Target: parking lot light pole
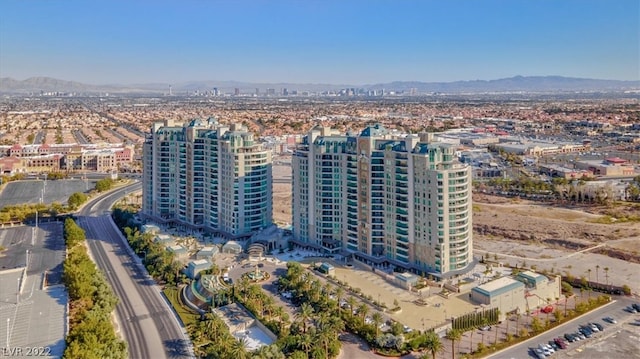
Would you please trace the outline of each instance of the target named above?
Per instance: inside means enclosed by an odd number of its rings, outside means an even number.
[[[7,349],[10,349],[10,318],[7,318],[7,330],[6,341],[6,345]]]

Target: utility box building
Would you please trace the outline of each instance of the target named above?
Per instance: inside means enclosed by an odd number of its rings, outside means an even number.
[[[470,294],[473,301],[484,305],[491,308],[498,308],[500,312],[504,314],[517,310],[524,311],[527,306],[525,295],[525,284],[509,277],[503,277],[472,289]]]

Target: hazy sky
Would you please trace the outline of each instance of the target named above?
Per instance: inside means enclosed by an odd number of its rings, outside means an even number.
[[[191,80],[349,84],[359,85],[395,81],[447,81],[503,78],[518,75],[555,75],[607,79],[640,80],[640,0],[466,0],[417,1],[401,0],[330,0],[264,1],[236,0],[220,1],[190,0],[170,1],[114,0],[92,1],[35,1],[1,0],[0,5],[0,77],[23,79],[34,76],[46,76],[95,84],[156,82],[173,83]]]

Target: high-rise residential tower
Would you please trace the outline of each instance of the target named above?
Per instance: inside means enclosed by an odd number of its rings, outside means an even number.
[[[164,221],[170,221],[223,235],[229,238],[247,237],[272,224],[272,173],[271,154],[255,141],[254,135],[241,126],[233,125],[229,127],[221,125],[211,117],[208,121],[194,120],[184,125],[168,120],[154,124],[144,144],[143,161],[143,199],[142,214]]]
[[[430,134],[400,136],[391,134],[380,125],[365,128],[359,135],[350,134],[342,135],[328,128],[317,128],[310,131],[294,154],[292,161],[293,183],[292,209],[294,241],[299,244],[325,250],[331,253],[348,253],[369,264],[391,265],[418,273],[427,273],[444,278],[469,270],[473,262],[472,241],[472,229],[471,168],[458,161],[451,145],[434,141]]]

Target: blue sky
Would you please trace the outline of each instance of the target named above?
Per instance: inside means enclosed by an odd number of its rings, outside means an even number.
[[[95,84],[118,83],[124,84],[154,82],[175,83],[192,80],[350,84],[358,85],[395,81],[443,81],[493,79],[522,75],[555,75],[607,79],[640,80],[640,0],[564,0],[368,1],[262,0],[110,1],[33,1],[1,0],[0,5],[0,77],[23,79],[33,76],[46,76]]]

